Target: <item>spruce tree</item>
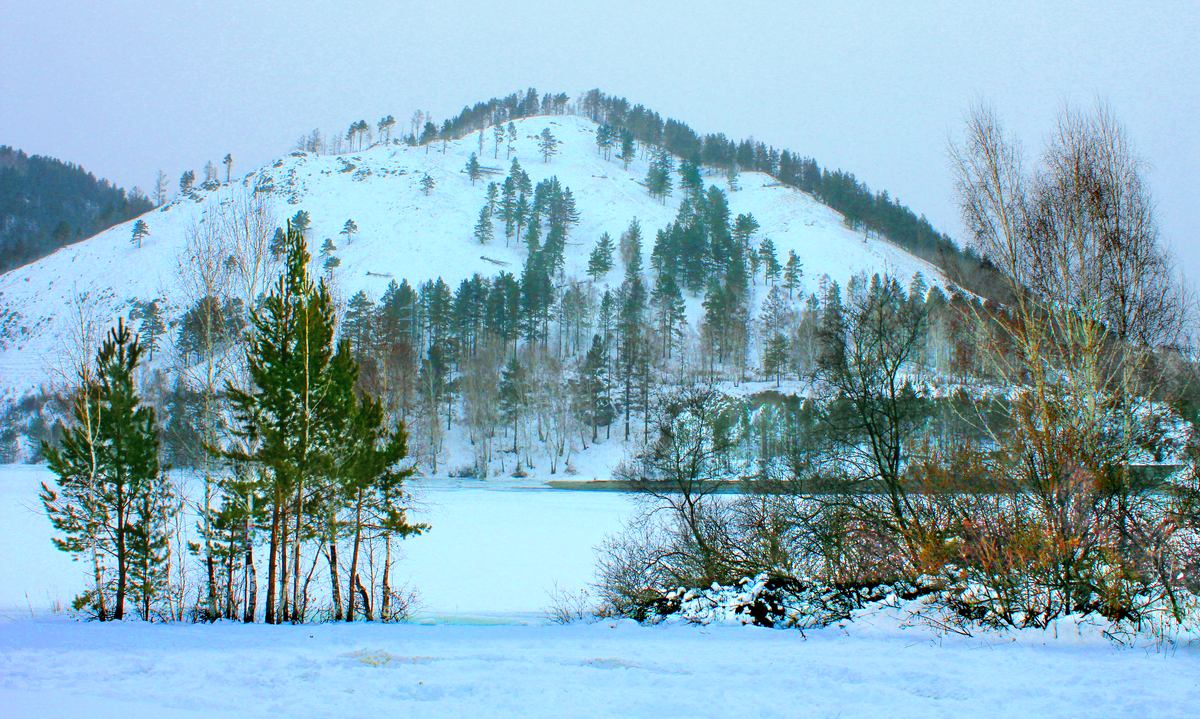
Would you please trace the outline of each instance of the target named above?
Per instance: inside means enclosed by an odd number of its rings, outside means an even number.
[[[433,189],[436,183],[427,173],[423,173],[422,179],[420,181],[420,187],[423,195],[428,196]]]

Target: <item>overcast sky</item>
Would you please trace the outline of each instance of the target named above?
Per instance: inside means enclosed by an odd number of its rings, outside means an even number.
[[[262,2],[226,0],[100,3],[89,0],[8,3],[0,29],[0,143],[77,163],[125,187],[151,188],[157,169],[167,171],[174,189],[181,173],[233,153],[235,174],[243,174],[289,151],[296,138],[315,127],[343,133],[352,121],[394,115],[404,126],[415,108],[430,110],[439,122],[469,104],[531,86],[573,96],[595,86],[686,122],[697,131],[753,138],[814,157],[825,167],[850,170],[876,190],[884,189],[957,239],[962,238],[945,151],[972,102],[988,101],[1029,149],[1038,149],[1064,103],[1091,107],[1098,96],[1108,102],[1148,161],[1162,229],[1193,282],[1200,278],[1200,242],[1196,168],[1200,157],[1200,2],[909,2],[905,3],[827,2],[468,2]]]

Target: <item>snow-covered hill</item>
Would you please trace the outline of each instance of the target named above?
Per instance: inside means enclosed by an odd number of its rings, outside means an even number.
[[[315,255],[325,237],[335,240],[341,264],[334,273],[334,284],[343,299],[362,289],[376,300],[393,277],[415,283],[440,276],[452,287],[475,272],[490,276],[502,269],[519,274],[526,252],[520,242],[506,248],[503,233],[483,247],[471,235],[485,198],[488,176],[472,184],[463,168],[472,152],[480,151],[477,134],[458,141],[413,148],[392,143],[338,156],[293,154],[221,188],[178,200],[143,216],[150,233],[139,247],[130,242],[132,223],[126,223],[0,277],[0,396],[17,396],[44,383],[61,371],[63,350],[78,333],[80,306],[102,327],[128,316],[136,303],[157,299],[176,318],[186,306],[177,271],[187,231],[232,195],[266,187],[279,225],[300,209],[312,216],[311,250]],[[534,183],[556,175],[574,194],[582,222],[571,232],[566,253],[566,274],[583,277],[589,253],[602,231],[617,237],[635,216],[640,220],[649,253],[655,231],[675,219],[679,193],[663,202],[651,197],[641,183],[647,172],[647,160],[634,160],[626,170],[618,159],[606,160],[596,152],[594,122],[571,116],[546,116],[516,120],[515,154]],[[746,172],[739,176],[740,189],[729,196],[731,214],[752,213],[761,226],[757,236],[771,237],[782,260],[793,249],[802,260],[806,287],[812,291],[823,274],[843,284],[857,272],[888,272],[906,279],[919,270],[931,285],[946,284],[939,270],[891,244],[848,229],[841,215],[799,191],[778,185],[768,175]],[[502,145],[495,158],[491,133],[485,132],[481,161],[501,181],[510,167]],[[548,127],[560,142],[559,154],[546,164],[539,155],[536,135]],[[360,228],[349,245],[339,233],[349,218]],[[428,197],[421,192],[420,181],[426,173],[437,183]],[[709,175],[704,181],[725,188],[724,178]],[[619,284],[619,266],[608,281]],[[700,300],[690,299],[694,316]]]

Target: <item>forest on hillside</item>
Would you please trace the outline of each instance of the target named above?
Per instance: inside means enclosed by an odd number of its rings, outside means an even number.
[[[666,117],[647,107],[593,88],[572,101],[566,93],[539,93],[534,87],[505,96],[477,103],[437,126],[427,112],[417,111],[412,115],[409,134],[401,140],[415,146],[456,139],[489,128],[502,128],[505,121],[542,115],[578,114],[602,125],[601,146],[608,155],[617,147],[619,156],[630,159],[634,142],[644,158],[652,148],[671,154],[683,162],[735,175],[740,171],[764,172],[783,185],[806,191],[844,216],[849,226],[884,237],[903,249],[940,267],[952,280],[977,295],[1005,302],[1007,286],[986,257],[980,257],[971,247],[961,248],[947,235],[938,231],[925,219],[890,197],[887,191],[873,191],[847,170],[823,168],[815,159],[792,150],[776,148],[752,139],[735,140],[719,132],[700,135],[685,122]],[[341,151],[345,140],[347,148],[370,137],[373,128],[364,120],[352,124],[344,139],[339,133],[326,138],[318,129],[298,140],[295,149],[308,152]],[[390,141],[398,121],[388,115],[376,125],[380,141]]]
[[[31,263],[66,245],[83,240],[113,226],[134,218],[153,208],[153,204],[140,189],[124,190],[74,164],[38,155],[32,156],[8,146],[0,146],[0,273]]]

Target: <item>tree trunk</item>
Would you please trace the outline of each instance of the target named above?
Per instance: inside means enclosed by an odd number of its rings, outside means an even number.
[[[105,621],[108,619],[104,597],[103,582],[102,578],[103,572],[99,554],[93,542],[92,552],[93,568],[93,576],[95,584],[97,611],[99,621]]]
[[[254,562],[252,544],[247,542],[246,557],[245,561],[247,570],[248,598],[245,609],[243,623],[254,623],[257,604],[257,593],[256,574]]]
[[[127,569],[124,498],[122,489],[118,486],[117,507],[117,540],[118,582],[114,615],[114,619],[123,620],[124,601],[126,589]]]
[[[385,558],[382,581],[382,591],[380,619],[385,622],[388,621],[391,602],[389,577],[391,560],[390,548],[391,550],[390,535],[385,538]]]
[[[303,501],[302,497],[303,487],[303,482],[301,481],[297,490],[296,507],[296,515],[293,552],[293,589],[292,593],[293,603],[292,619],[293,623],[300,621],[303,607],[300,606],[300,588],[301,528]]]
[[[206,613],[208,621],[215,621],[219,616],[217,608],[215,563],[213,555],[211,551],[211,538],[207,542],[209,549],[206,558],[206,563],[208,586],[208,604]]]
[[[289,537],[286,511],[281,511],[280,565],[280,607],[277,617],[277,623],[282,623],[290,621],[289,600],[289,572],[288,555]]]
[[[330,541],[327,555],[330,568],[331,590],[334,616],[333,617],[334,621],[342,621],[344,617],[341,595],[337,555],[337,545],[336,541]]]
[[[280,524],[278,491],[276,494],[276,501],[272,509],[272,520],[268,567],[268,581],[265,611],[265,623],[270,624],[276,623],[276,616],[275,612],[278,545]]]
[[[363,607],[363,611],[368,621],[374,621],[370,601],[370,596],[362,582],[361,577],[356,574],[354,580],[359,591]]]
[[[232,620],[236,618],[236,598],[234,594],[234,589],[233,576],[236,558],[235,541],[233,534],[231,533],[228,549],[227,571],[226,584],[226,601],[227,605],[224,614],[225,618]]]
[[[346,621],[353,621],[356,603],[354,599],[354,587],[356,583],[361,587],[361,583],[358,579],[357,572],[357,567],[361,538],[361,528],[362,490],[360,489],[357,494],[355,517],[355,534],[349,580],[349,591],[350,599]],[[370,612],[369,605],[364,602],[364,610],[370,619]]]

